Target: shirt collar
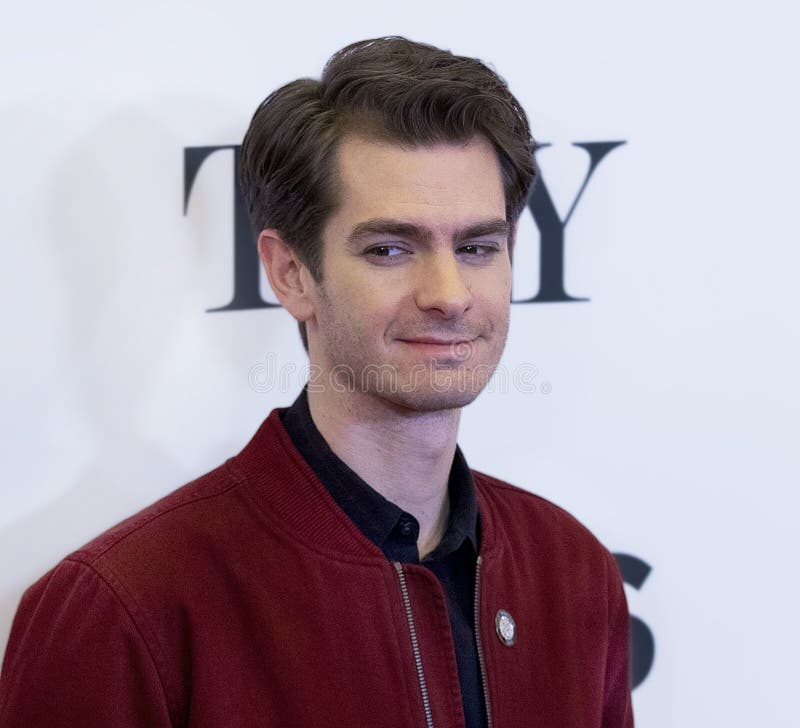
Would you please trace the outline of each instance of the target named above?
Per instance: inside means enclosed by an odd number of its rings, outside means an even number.
[[[416,543],[420,525],[414,517],[384,497],[367,483],[335,454],[317,428],[311,416],[305,387],[291,407],[282,414],[282,422],[295,446],[336,502],[361,531],[390,559],[408,563],[419,561]],[[461,451],[457,445],[450,473],[448,486],[450,513],[446,532],[434,552],[426,556],[426,560],[443,558],[457,551],[466,539],[476,555],[478,551],[478,509],[471,472]]]

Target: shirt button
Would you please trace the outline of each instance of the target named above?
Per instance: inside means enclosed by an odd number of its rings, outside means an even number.
[[[413,525],[410,521],[404,520],[401,523],[400,531],[403,536],[410,536],[414,529]]]

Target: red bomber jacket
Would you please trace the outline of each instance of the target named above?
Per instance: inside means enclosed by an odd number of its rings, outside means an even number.
[[[26,591],[15,618],[0,677],[0,727],[5,728],[115,728],[183,726],[197,728],[407,728],[464,726],[458,675],[444,592],[434,575],[423,566],[390,563],[341,511],[295,448],[274,410],[239,455],[111,529],[65,559]],[[482,532],[475,598],[479,651],[491,728],[628,728],[633,725],[628,674],[628,616],[621,580],[613,556],[573,517],[546,500],[474,471]]]

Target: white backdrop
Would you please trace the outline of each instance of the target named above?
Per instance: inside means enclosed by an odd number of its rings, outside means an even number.
[[[325,59],[340,46],[365,37],[400,33],[494,63],[529,112],[537,140],[551,143],[539,156],[547,188],[563,219],[587,172],[589,156],[575,142],[626,141],[600,162],[565,228],[565,289],[586,302],[513,304],[509,344],[501,366],[508,376],[464,412],[460,443],[471,465],[539,493],[572,511],[614,551],[634,555],[653,568],[641,589],[628,588],[629,607],[655,637],[655,660],[633,699],[639,727],[784,726],[796,719],[798,636],[795,513],[800,505],[798,431],[798,192],[797,12],[787,3],[688,2],[439,2],[278,4],[261,2],[61,3],[50,1],[7,8],[0,32],[2,155],[3,477],[0,498],[0,650],[23,590],[61,557],[123,517],[238,452],[270,409],[293,401],[306,363],[293,320],[281,309],[209,313],[233,296],[232,152],[218,151],[200,169],[184,216],[184,148],[239,143],[255,107],[270,90],[298,76],[318,76]],[[538,227],[526,211],[515,261],[515,298],[531,298],[538,289]]]

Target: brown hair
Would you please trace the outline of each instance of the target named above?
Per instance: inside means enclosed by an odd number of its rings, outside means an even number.
[[[505,81],[481,61],[399,37],[385,37],[353,43],[334,54],[326,64],[320,80],[298,79],[276,90],[260,104],[253,117],[241,147],[241,184],[254,232],[269,228],[278,230],[318,282],[322,280],[321,233],[326,219],[336,209],[334,155],[343,134],[354,133],[413,146],[467,141],[480,134],[495,147],[503,177],[507,221],[515,223],[523,209],[536,174],[534,146],[525,112],[509,90]],[[303,345],[308,349],[304,322],[299,322]]]

